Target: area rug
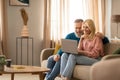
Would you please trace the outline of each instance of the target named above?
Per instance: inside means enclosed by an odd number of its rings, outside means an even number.
[[[15,80],[39,80],[39,76],[38,75],[26,74],[15,74],[14,79]],[[9,74],[2,74],[4,75],[0,75],[0,80],[11,80],[11,75]]]
[[[39,76],[38,75],[26,74],[15,74],[14,79],[15,80],[39,80]],[[9,74],[2,74],[4,75],[0,75],[0,80],[11,80],[11,75]],[[58,77],[56,77],[55,80],[62,80]]]

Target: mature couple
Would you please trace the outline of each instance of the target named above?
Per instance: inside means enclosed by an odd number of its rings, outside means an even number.
[[[81,19],[76,19],[74,23],[75,25],[75,32],[71,33],[66,36],[66,40],[67,39],[77,40],[79,44],[78,45],[78,49],[77,49],[79,53],[78,55],[63,53],[61,49],[60,48],[56,55],[51,56],[48,58],[48,62],[47,67],[50,68],[50,73],[49,71],[46,75],[46,80],[54,80],[56,76],[60,74],[63,80],[70,80],[72,76],[73,70],[76,64],[91,65],[96,62],[99,61],[102,56],[104,56],[103,49],[103,44],[109,43],[109,42],[108,38],[103,36],[102,34],[98,33],[95,34],[95,25],[93,21],[94,20],[88,19],[83,22],[83,20]]]

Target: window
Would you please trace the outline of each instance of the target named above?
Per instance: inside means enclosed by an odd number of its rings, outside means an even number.
[[[96,27],[96,32],[103,32],[105,35],[105,23],[106,25],[105,21],[106,21],[105,19],[107,18],[105,18],[107,14],[104,14],[106,9],[106,5],[104,4],[107,3],[103,0],[51,0],[51,17],[50,15],[51,19],[51,40],[56,40],[56,39],[60,40],[60,38],[65,38],[65,36],[69,33],[74,31],[74,20],[80,18],[84,20],[89,18],[94,20]]]
[[[64,38],[68,33],[73,32],[74,32],[74,20],[80,18],[84,20],[85,19],[87,15],[84,9],[84,5],[85,1],[83,0],[52,0],[51,3],[51,39],[52,39],[56,40],[56,36],[58,39],[59,37]]]

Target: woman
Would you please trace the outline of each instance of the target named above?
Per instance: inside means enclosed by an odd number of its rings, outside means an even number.
[[[84,22],[82,27],[84,31],[84,35],[82,36],[78,45],[78,50],[79,54],[78,55],[72,54],[63,53],[62,57],[61,58],[61,66],[60,73],[63,79],[64,80],[70,80],[70,78],[71,78],[74,67],[76,64],[91,65],[96,62],[99,61],[99,58],[104,55],[103,50],[103,46],[102,39],[100,38],[96,35],[95,34],[95,26],[93,20],[89,19],[86,19],[88,20],[84,20],[86,21]]]

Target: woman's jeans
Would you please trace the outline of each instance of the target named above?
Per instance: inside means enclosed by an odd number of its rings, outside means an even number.
[[[63,53],[61,57],[61,64],[60,68],[61,66],[60,70],[60,74],[65,77],[70,78],[71,78],[74,68],[76,64],[87,65],[91,65],[99,60],[91,58],[90,58],[86,56],[74,54]]]
[[[55,60],[54,62],[53,56],[50,56],[48,59],[47,68],[51,69],[50,70],[46,75],[46,80],[54,80],[56,76],[58,76],[60,72],[60,60],[56,62]]]

